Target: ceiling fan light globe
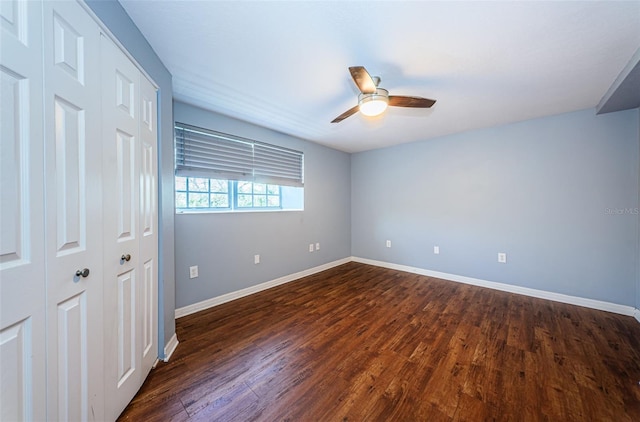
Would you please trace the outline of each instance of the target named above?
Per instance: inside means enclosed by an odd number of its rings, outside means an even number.
[[[388,105],[388,91],[379,87],[374,94],[361,94],[359,97],[359,109],[362,114],[366,116],[376,116],[382,114],[386,109]]]
[[[361,103],[359,108],[361,113],[366,116],[376,116],[382,114],[386,110],[387,106],[387,102],[382,100],[372,100],[370,101]]]

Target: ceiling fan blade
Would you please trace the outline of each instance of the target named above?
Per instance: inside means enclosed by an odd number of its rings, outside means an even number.
[[[359,111],[359,105],[356,105],[339,116],[334,119],[331,123],[338,123],[356,113]]]
[[[428,108],[432,107],[436,100],[429,99],[420,97],[408,96],[389,96],[388,106],[393,106],[401,107],[424,108]]]
[[[349,67],[349,70],[353,79],[355,83],[363,94],[370,94],[375,93],[377,88],[373,79],[363,66],[356,66],[354,67]]]

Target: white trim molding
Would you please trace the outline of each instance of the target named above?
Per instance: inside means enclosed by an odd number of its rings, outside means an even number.
[[[232,292],[183,307],[179,308],[175,310],[175,319],[188,315],[237,299],[283,284],[347,263],[353,260],[349,257],[338,260],[282,277],[240,290]]]
[[[446,273],[434,271],[408,266],[357,257],[352,257],[353,261],[365,264],[408,272],[441,279],[488,288],[513,293],[565,303],[619,314],[629,316],[634,316],[640,323],[640,311],[630,306],[623,305],[602,301],[557,293],[501,283]]]
[[[165,344],[164,351],[164,362],[168,362],[172,354],[173,354],[177,347],[179,343],[176,333],[175,332],[166,345]]]

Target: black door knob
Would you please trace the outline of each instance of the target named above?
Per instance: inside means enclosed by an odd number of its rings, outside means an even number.
[[[77,272],[74,274],[79,277],[83,277],[87,278],[90,273],[90,271],[88,268],[84,268],[84,269],[75,271]]]

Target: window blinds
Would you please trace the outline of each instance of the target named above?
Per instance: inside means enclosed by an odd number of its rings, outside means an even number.
[[[180,123],[175,124],[175,133],[176,163],[175,167],[177,176],[198,177],[248,181],[291,186],[303,186],[303,173],[304,153],[273,145]]]

